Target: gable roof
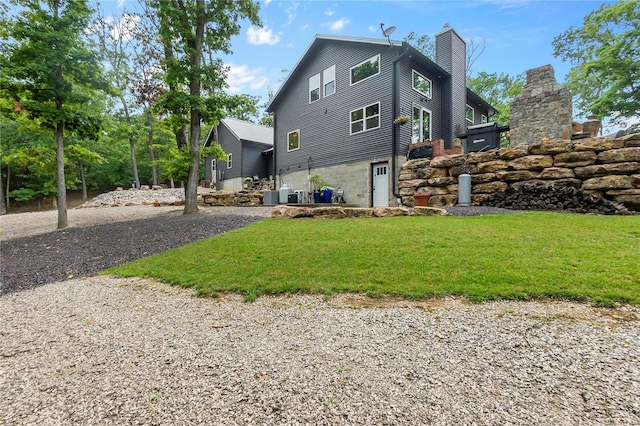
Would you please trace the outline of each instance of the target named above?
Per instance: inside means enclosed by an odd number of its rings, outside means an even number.
[[[229,117],[222,119],[220,124],[225,126],[239,141],[251,141],[273,146],[273,128],[263,126]]]

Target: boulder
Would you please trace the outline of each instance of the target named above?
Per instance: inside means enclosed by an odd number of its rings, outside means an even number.
[[[575,178],[575,174],[573,170],[568,168],[554,167],[549,167],[542,170],[539,175],[539,179],[556,179]]]
[[[598,154],[597,161],[601,163],[608,163],[631,162],[640,162],[640,147],[630,147],[628,148],[614,149],[607,151],[602,152]]]
[[[445,186],[457,183],[457,179],[452,177],[442,177],[438,178],[429,178],[427,182],[429,186]]]
[[[552,140],[546,141],[542,140],[532,144],[529,148],[529,153],[536,155],[552,155],[569,152],[571,151],[573,146],[573,142],[569,140]]]
[[[345,217],[350,218],[369,218],[373,217],[373,209],[371,208],[344,208]]]
[[[425,207],[417,206],[416,208],[415,206],[413,213],[417,216],[447,216],[450,214],[445,210],[440,208],[432,207]]]
[[[523,157],[517,158],[508,162],[508,170],[541,170],[545,168],[551,167],[553,164],[553,158],[549,155],[531,155]]]
[[[580,152],[570,152],[558,154],[554,156],[554,166],[559,167],[571,167],[569,168],[592,165],[596,162],[597,154],[593,151],[582,151]]]
[[[472,193],[483,193],[492,194],[492,193],[506,190],[508,188],[508,184],[506,182],[498,181],[486,183],[472,186]]]
[[[526,147],[522,146],[515,146],[517,147],[501,148],[497,152],[499,159],[506,160],[511,160],[522,157],[528,155],[528,151]]]
[[[495,173],[486,173],[482,174],[476,174],[471,176],[471,180],[472,184],[476,184],[485,183],[497,180],[497,177]]]
[[[467,154],[467,158],[466,163],[469,164],[474,164],[486,162],[498,159],[498,150],[493,150],[482,152],[474,152]]]
[[[440,168],[450,167],[464,164],[465,160],[465,154],[458,154],[453,156],[445,155],[432,159],[430,163],[431,167]]]
[[[640,147],[640,133],[634,133],[636,134],[627,135],[620,138],[618,139],[623,141],[625,147]]]
[[[327,219],[335,219],[347,217],[342,207],[336,206],[328,206],[324,207],[310,208],[310,209],[314,218]]]
[[[404,180],[400,179],[398,186],[400,189],[405,188],[416,188],[424,185],[427,181],[424,179],[418,179]]]
[[[583,183],[581,188],[584,190],[600,190],[623,189],[628,189],[632,188],[630,176],[611,175],[611,176],[597,177],[585,180]]]
[[[497,172],[497,171],[506,170],[508,166],[508,162],[504,160],[494,160],[489,162],[481,163],[477,164],[477,173],[481,174]]]
[[[402,216],[406,216],[410,215],[410,210],[404,207],[374,207],[373,210],[373,216],[378,217],[387,217]]]
[[[640,163],[636,162],[626,162],[624,163],[615,163],[591,165],[589,166],[575,168],[575,173],[577,177],[586,178],[616,174],[629,174],[640,170]]]
[[[624,141],[620,139],[588,138],[590,139],[583,139],[575,141],[574,146],[574,151],[593,151],[597,152],[610,150],[615,149],[624,148]]]
[[[496,175],[499,180],[506,181],[521,181],[535,179],[538,177],[538,173],[532,171],[526,170],[521,170],[519,171],[497,171]]]

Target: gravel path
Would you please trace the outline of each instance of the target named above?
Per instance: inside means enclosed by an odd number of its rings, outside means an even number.
[[[472,305],[454,298],[417,303],[343,295],[326,300],[319,296],[261,297],[249,305],[231,294],[220,299],[194,298],[189,291],[144,280],[101,277],[55,283],[0,297],[0,425],[124,425],[242,425],[317,424],[322,425],[511,424],[534,425],[609,425],[640,424],[640,311],[634,307],[608,310],[567,302],[500,302]]]
[[[193,297],[193,292],[147,280],[94,277],[55,281],[91,275],[103,268],[260,220],[271,208],[213,208],[196,215],[180,216],[180,208],[123,207],[91,209],[67,230],[41,234],[40,215],[23,222],[1,221],[6,234],[17,236],[16,227],[32,227],[25,237],[1,242],[0,335],[0,425],[157,425],[246,424],[397,425],[434,424],[619,425],[640,423],[640,308],[625,306],[612,310],[564,301],[468,303],[455,298],[410,302],[390,298],[371,299],[355,295],[338,295],[327,300],[319,296],[261,297],[248,305],[236,294],[217,299]],[[466,210],[452,214],[490,214],[498,211]]]

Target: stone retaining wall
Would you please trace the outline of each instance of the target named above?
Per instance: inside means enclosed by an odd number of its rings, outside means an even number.
[[[263,205],[263,191],[254,191],[242,190],[237,192],[235,191],[224,191],[216,191],[202,196],[201,204],[207,206],[238,206],[245,207]]]
[[[509,188],[520,189],[526,183],[537,183],[547,185],[570,186],[621,204],[631,210],[640,211],[640,133],[616,139],[592,138],[573,141],[569,140],[542,140],[529,146],[503,148],[485,152],[438,157],[431,160],[423,159],[407,161],[401,168],[399,179],[400,194],[403,206],[414,207],[414,193],[431,193],[430,206],[438,207],[455,205],[458,201],[458,177],[466,168],[472,176],[472,204],[476,205],[492,194]]]

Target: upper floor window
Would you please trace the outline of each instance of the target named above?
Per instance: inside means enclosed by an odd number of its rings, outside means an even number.
[[[472,124],[474,123],[474,110],[471,106],[467,105],[466,106],[466,120]]]
[[[414,104],[413,107],[412,136],[411,143],[417,143],[428,140],[431,140],[431,112],[426,109],[421,107],[420,105]]]
[[[311,103],[315,101],[320,99],[320,73],[317,74],[309,78],[309,103]]]
[[[358,133],[380,127],[380,103],[376,103],[351,111],[350,116],[350,134]]]
[[[335,81],[335,65],[323,70],[323,74],[324,96],[326,97],[336,92]]]
[[[355,66],[350,69],[350,84],[352,85],[371,77],[380,73],[380,55],[377,55]]]
[[[482,114],[481,117],[481,124],[486,124],[488,122],[487,117],[486,115]]]
[[[231,169],[232,167],[232,155],[231,153],[227,155],[227,169]]]
[[[430,80],[415,70],[412,70],[412,85],[413,89],[431,99],[431,94],[432,84],[431,80]]]
[[[287,152],[296,150],[300,148],[300,131],[299,129],[288,133],[287,138]]]

